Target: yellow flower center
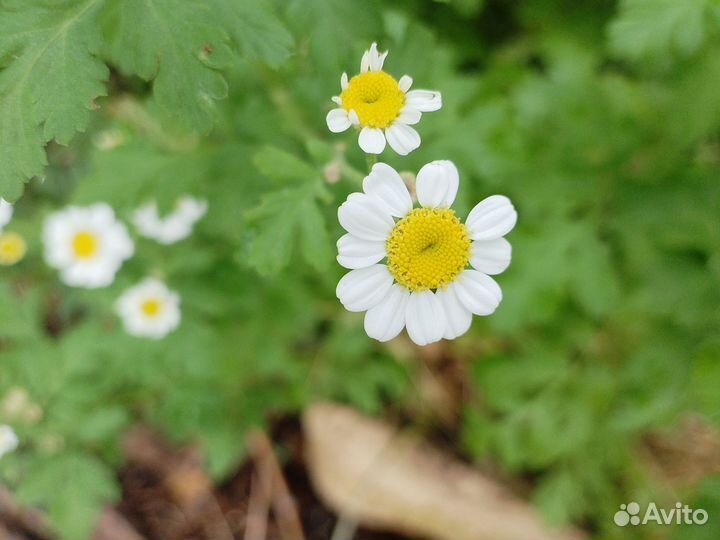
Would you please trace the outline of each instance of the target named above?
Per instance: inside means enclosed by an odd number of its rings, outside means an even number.
[[[76,233],[73,239],[72,246],[74,253],[78,258],[90,258],[98,251],[98,242],[95,235],[86,231]]]
[[[25,256],[27,249],[26,243],[21,235],[13,232],[7,232],[0,235],[0,265],[10,266],[17,263]]]
[[[399,114],[405,103],[405,94],[399,87],[397,81],[387,73],[381,72],[369,72],[354,76],[349,82],[348,86],[340,95],[342,106],[346,111],[355,110],[362,127],[383,128],[389,127]]]
[[[470,258],[470,239],[465,225],[460,222],[452,209],[433,209],[419,208],[413,210],[406,216],[396,223],[386,243],[389,270],[397,282],[412,291],[419,291],[442,288],[452,282],[467,266]]]
[[[141,305],[141,310],[144,315],[148,317],[154,317],[158,315],[161,309],[162,305],[160,301],[156,299],[149,299],[144,301]]]

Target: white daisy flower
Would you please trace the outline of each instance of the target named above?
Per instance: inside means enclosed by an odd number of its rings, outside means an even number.
[[[118,300],[115,307],[117,315],[122,319],[125,330],[130,334],[137,337],[145,337],[155,339],[161,339],[179,326],[181,318],[180,307],[180,298],[178,294],[168,289],[164,283],[154,278],[147,278],[141,282],[125,291]]]
[[[161,219],[156,202],[150,202],[137,209],[132,216],[132,221],[140,235],[166,245],[175,243],[188,237],[191,233],[196,222],[204,216],[207,211],[207,201],[184,195],[178,202],[173,212]]]
[[[19,440],[14,430],[10,426],[6,425],[0,425],[0,459],[6,454],[11,452],[15,450],[19,444]]]
[[[134,251],[133,243],[124,224],[117,220],[111,207],[103,202],[86,207],[70,207],[50,215],[45,221],[43,235],[46,262],[52,267],[59,270],[61,280],[68,285],[87,288],[97,288],[107,286],[113,282],[115,275],[125,260],[131,257]]]
[[[413,80],[406,74],[397,81],[382,69],[387,52],[379,53],[375,42],[362,56],[360,73],[349,80],[347,74],[343,73],[341,79],[341,94],[331,99],[339,106],[328,113],[326,120],[329,130],[335,133],[343,132],[353,125],[360,128],[359,145],[364,152],[371,154],[380,154],[388,143],[399,155],[406,155],[420,146],[421,139],[417,131],[411,127],[420,121],[422,113],[436,111],[442,107],[441,92],[425,90],[410,90]]]
[[[391,167],[383,163],[375,164],[363,183],[363,193],[352,193],[338,210],[339,223],[349,232],[339,239],[337,260],[344,267],[352,270],[337,284],[336,295],[347,310],[355,312],[365,311],[364,327],[369,336],[380,341],[391,340],[405,328],[414,343],[424,345],[444,339],[453,339],[465,333],[471,325],[472,315],[491,315],[502,300],[501,288],[490,276],[503,272],[511,261],[511,245],[502,237],[514,227],[518,216],[509,199],[500,195],[489,196],[474,207],[463,224],[450,208],[459,189],[459,173],[451,161],[435,161],[422,167],[417,176],[416,191],[420,208],[414,208],[409,192],[399,174]]]
[[[0,230],[7,225],[10,221],[12,217],[13,213],[13,205],[4,200],[5,199],[0,198]]]

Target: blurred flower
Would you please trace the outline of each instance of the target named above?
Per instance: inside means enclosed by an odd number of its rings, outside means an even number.
[[[86,207],[70,207],[49,216],[45,221],[43,235],[46,261],[50,266],[60,270],[60,278],[66,285],[88,288],[104,287],[112,283],[116,274],[124,261],[132,256],[135,248],[124,224],[117,220],[112,209],[106,203],[99,203]]]
[[[13,451],[17,448],[19,441],[17,436],[15,432],[10,426],[6,425],[0,425],[0,457],[1,459],[4,455]]]
[[[23,259],[27,251],[27,246],[23,237],[15,232],[5,232],[0,234],[0,265],[5,266],[14,265]]]
[[[108,129],[100,132],[93,137],[93,142],[98,149],[103,150],[111,150],[123,145],[126,141],[126,136],[120,129]]]
[[[323,175],[326,182],[331,185],[339,182],[342,176],[342,168],[340,163],[336,159],[326,164],[323,169]]]
[[[339,107],[329,111],[326,120],[329,130],[335,133],[343,132],[352,125],[360,127],[359,145],[364,152],[371,154],[380,154],[384,149],[387,141],[398,154],[406,155],[420,146],[421,139],[416,130],[410,126],[419,123],[422,112],[430,112],[440,110],[442,103],[440,92],[425,90],[410,90],[413,80],[406,74],[397,81],[382,69],[387,52],[379,53],[374,42],[362,57],[360,74],[349,80],[347,74],[343,73],[341,79],[341,95],[331,98]]]
[[[165,284],[155,278],[147,278],[138,284],[126,290],[116,303],[116,312],[123,322],[125,330],[133,336],[160,339],[178,327],[181,318],[180,309],[180,298],[178,294],[168,289]]]
[[[25,389],[18,387],[12,387],[7,393],[1,404],[1,408],[4,416],[15,421],[19,421],[31,424],[35,423],[41,419],[43,414],[42,408],[31,400]]]
[[[147,203],[136,210],[132,217],[132,221],[141,236],[153,239],[162,244],[172,244],[188,237],[191,233],[196,222],[204,216],[207,211],[207,201],[185,196],[180,198],[173,212],[162,219],[159,214],[156,202]]]
[[[498,195],[490,196],[474,206],[464,225],[450,208],[459,188],[459,173],[451,161],[435,161],[422,167],[417,176],[416,191],[421,208],[413,208],[411,197],[399,174],[385,163],[375,164],[363,183],[363,193],[352,193],[338,210],[339,223],[349,232],[338,240],[338,263],[351,270],[340,281],[335,292],[345,308],[353,312],[367,311],[364,322],[367,335],[380,341],[391,340],[406,327],[411,340],[421,346],[444,339],[453,339],[465,333],[471,325],[472,315],[491,315],[502,300],[501,288],[489,275],[499,274],[508,267],[511,257],[511,245],[502,237],[514,227],[518,215],[508,198]]]
[[[13,213],[13,205],[4,200],[5,199],[0,198],[0,230],[7,225],[10,221],[12,217]]]

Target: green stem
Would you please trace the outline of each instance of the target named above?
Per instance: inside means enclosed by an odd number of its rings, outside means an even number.
[[[371,170],[374,165],[378,162],[378,156],[375,154],[367,154],[366,157],[368,168],[368,170]]]

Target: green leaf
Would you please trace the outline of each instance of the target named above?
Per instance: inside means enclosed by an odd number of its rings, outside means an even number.
[[[95,458],[85,454],[67,452],[50,458],[42,457],[37,459],[27,475],[17,489],[16,494],[19,500],[26,504],[43,506],[48,509],[48,515],[52,526],[60,532],[64,540],[86,540],[102,507],[118,495],[112,472],[102,463]]]
[[[124,72],[137,75],[146,80],[153,80],[154,97],[164,114],[182,127],[207,132],[212,127],[216,113],[216,100],[225,98],[228,90],[226,81],[218,70],[230,63],[231,53],[227,43],[228,37],[211,6],[200,2],[178,2],[174,0],[124,0],[110,3],[103,13],[103,21],[110,57]]]
[[[265,147],[256,153],[253,158],[253,162],[260,172],[273,180],[284,183],[290,181],[297,182],[298,180],[305,181],[311,181],[316,180],[320,177],[320,173],[313,167],[290,153],[275,147]]]
[[[275,67],[281,64],[290,54],[294,41],[292,36],[273,12],[267,0],[215,0],[216,10],[224,22],[233,40],[237,45],[242,55],[249,60],[260,59]]]
[[[246,216],[255,225],[254,236],[251,240],[247,263],[262,275],[274,275],[287,266],[290,260],[295,239],[299,236],[303,256],[310,265],[319,270],[325,269],[332,257],[330,241],[323,217],[316,199],[324,195],[322,188],[317,184],[308,183],[296,187],[275,191],[263,197],[260,204],[254,209],[248,212]]]
[[[0,103],[0,196],[13,201],[21,195],[24,181],[41,173],[47,162],[43,148],[46,142],[55,139],[62,144],[67,144],[75,132],[86,128],[95,98],[105,94],[104,80],[108,77],[108,69],[96,56],[100,48],[100,38],[95,22],[98,7],[102,4],[101,0],[65,0],[54,2],[27,2],[23,0],[12,0],[3,3],[0,26]]]
[[[717,389],[720,382],[720,341],[716,340],[703,345],[693,361],[692,374],[691,395],[694,402],[699,409],[708,416],[710,420],[716,424],[720,424],[720,394]]]
[[[694,53],[702,43],[705,36],[705,25],[704,16],[710,0],[624,0],[621,5],[620,15],[611,25],[609,31],[610,46],[618,55],[634,59],[677,52],[686,55]]]

